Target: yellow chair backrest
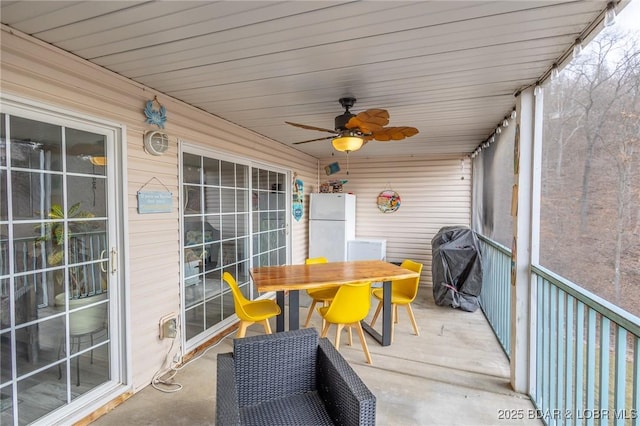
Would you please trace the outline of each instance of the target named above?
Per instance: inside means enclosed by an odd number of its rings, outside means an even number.
[[[346,324],[361,321],[367,316],[370,308],[371,300],[370,294],[371,282],[366,282],[357,284],[344,284],[340,286],[333,300],[329,306],[324,317],[326,321],[336,324]]]
[[[328,261],[326,257],[317,257],[313,258],[307,258],[305,262],[307,265],[314,264],[328,263]]]
[[[229,272],[224,272],[223,277],[224,280],[231,288],[234,300],[234,305],[236,314],[240,319],[245,320],[250,320],[251,317],[245,311],[244,306],[251,301],[246,299],[239,288],[235,279]]]
[[[420,276],[415,278],[411,278],[396,280],[392,281],[393,292],[402,294],[412,300],[416,297],[418,290]],[[401,267],[421,274],[423,266],[422,264],[407,259],[402,262]]]

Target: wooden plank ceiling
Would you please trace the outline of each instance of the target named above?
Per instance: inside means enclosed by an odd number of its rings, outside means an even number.
[[[285,120],[333,130],[334,117],[344,112],[337,99],[347,95],[357,97],[354,113],[373,108],[386,108],[391,115],[389,126],[415,126],[421,133],[399,142],[372,142],[350,155],[365,156],[463,154],[472,152],[514,108],[516,92],[537,82],[558,61],[563,61],[577,38],[594,36],[592,23],[600,21],[607,1],[513,1],[490,2],[472,1],[381,1],[359,2],[300,1],[2,1],[0,13],[2,23],[68,51],[154,89],[285,144],[324,136],[328,134],[289,126]],[[329,139],[294,146],[318,158],[329,156],[333,150]]]

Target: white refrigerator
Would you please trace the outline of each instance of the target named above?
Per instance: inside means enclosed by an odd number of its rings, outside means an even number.
[[[309,257],[326,257],[328,261],[347,261],[347,242],[355,238],[355,195],[343,193],[311,193],[309,211]]]

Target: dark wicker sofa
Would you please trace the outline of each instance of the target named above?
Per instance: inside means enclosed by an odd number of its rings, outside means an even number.
[[[317,330],[310,328],[267,335],[254,336],[234,340],[234,352],[219,354],[217,360],[216,425],[236,425],[375,425],[376,398],[342,356],[326,338],[319,339]]]

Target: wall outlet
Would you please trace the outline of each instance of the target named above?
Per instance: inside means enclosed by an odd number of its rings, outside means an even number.
[[[175,338],[177,335],[177,316],[174,314],[170,314],[165,316],[160,319],[159,330],[159,339],[170,338]]]

